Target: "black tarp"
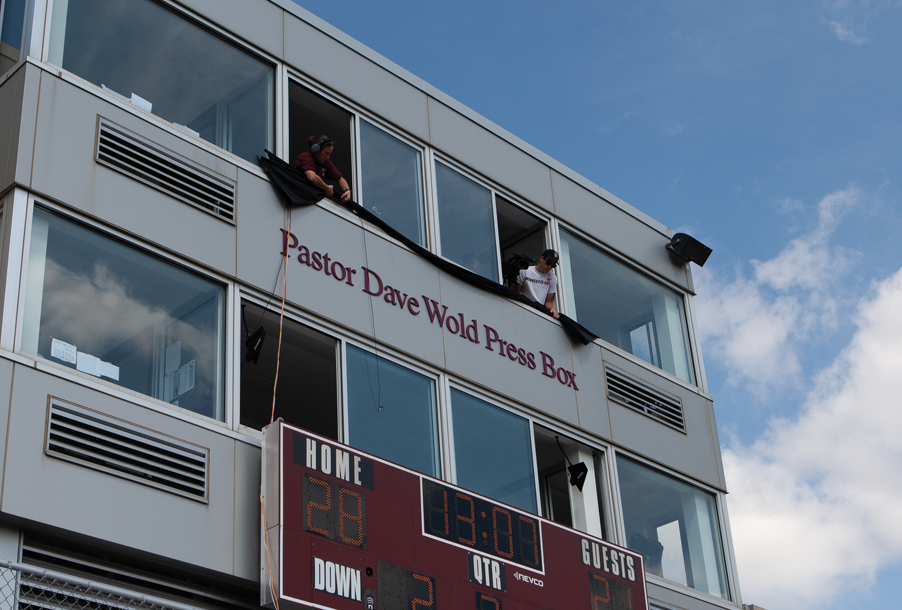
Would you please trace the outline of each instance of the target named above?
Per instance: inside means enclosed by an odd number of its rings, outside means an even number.
[[[404,236],[382,220],[354,201],[343,202],[336,201],[357,216],[378,227],[439,269],[472,286],[499,296],[526,304],[550,315],[550,311],[543,305],[529,299],[510,288],[488,279],[434,254],[425,248]],[[291,207],[301,207],[313,205],[323,199],[325,195],[323,191],[310,185],[303,174],[267,150],[267,157],[258,157],[258,162],[270,178],[274,186],[284,197],[285,204]],[[572,319],[561,313],[559,320],[571,340],[586,345],[598,337]]]

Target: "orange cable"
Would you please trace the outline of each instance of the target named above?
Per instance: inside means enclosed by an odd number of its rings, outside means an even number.
[[[273,399],[270,425],[274,420],[274,415],[276,404],[276,392],[278,380],[280,363],[280,356],[282,337],[284,314],[284,310],[286,298],[288,263],[288,248],[286,245],[285,250],[285,258],[283,282],[283,291],[280,316],[279,337],[277,347],[277,354],[276,369],[273,390]],[[291,211],[289,208],[288,229],[288,234],[291,235]]]
[[[262,492],[260,498],[261,511],[264,529],[264,543],[269,569],[269,584],[271,593],[276,610],[279,610],[278,600],[274,590],[273,577],[273,573],[269,550],[268,543],[268,532],[266,524],[265,510],[263,503]]]

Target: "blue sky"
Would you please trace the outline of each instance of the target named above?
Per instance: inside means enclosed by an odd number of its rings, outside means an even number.
[[[705,269],[696,272],[697,308],[710,392],[714,397],[730,492],[728,500],[744,601],[775,610],[895,607],[902,593],[902,434],[902,331],[902,7],[900,0],[611,2],[582,0],[554,5],[533,0],[447,3],[296,0],[299,4],[666,225],[690,233],[715,250]]]

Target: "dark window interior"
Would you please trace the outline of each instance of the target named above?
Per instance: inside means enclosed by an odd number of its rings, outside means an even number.
[[[331,156],[332,161],[353,190],[352,135],[352,114],[295,82],[291,81],[289,85],[289,158],[285,160],[293,165],[298,155],[309,150],[307,141],[309,136],[329,135],[336,144]]]
[[[542,515],[549,519],[567,526],[572,527],[572,520],[566,459],[564,454],[558,446],[553,432],[539,426],[535,426],[535,445],[536,457],[542,503]],[[565,437],[561,437],[562,446],[575,444]]]
[[[332,439],[338,440],[338,405],[337,340],[286,318],[283,323],[278,384],[274,417]],[[279,338],[279,314],[245,301],[242,306],[242,339],[240,424],[259,430],[271,422],[273,389]],[[247,338],[262,326],[266,333],[257,363],[247,360]]]

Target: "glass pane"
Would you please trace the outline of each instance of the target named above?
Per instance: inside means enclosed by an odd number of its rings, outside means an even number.
[[[244,303],[242,308],[243,332],[241,343],[240,424],[260,430],[273,420],[272,402],[277,353],[280,361],[274,418],[283,418],[286,422],[299,426],[317,434],[338,440],[338,409],[337,340],[286,318],[283,322],[281,349],[279,353],[279,312],[266,311],[251,303]],[[254,335],[256,341],[260,327],[265,332],[256,362],[248,358],[248,337]]]
[[[51,61],[87,80],[134,102],[164,119],[185,127],[207,140],[251,162],[267,148],[273,149],[274,120],[273,67],[150,0],[54,0],[50,55]]]
[[[439,465],[435,394],[435,383],[432,379],[353,346],[347,346],[347,379],[349,434],[348,443],[362,450],[432,476],[439,476]]]
[[[223,420],[224,288],[122,243],[40,209],[35,209],[30,247],[23,332],[22,350],[116,383],[137,392],[215,419]]]
[[[647,572],[710,594],[730,599],[725,572],[723,550],[714,496],[622,457],[618,456],[617,460],[624,520],[629,548],[644,554]]]
[[[24,23],[27,0],[5,0],[3,10],[2,34],[0,34],[0,74],[4,73],[17,63],[21,57],[21,51],[24,27]]]
[[[421,245],[426,245],[422,178],[422,152],[414,148],[365,121],[360,121],[362,187],[362,204],[369,210],[406,237]]]
[[[690,383],[695,383],[684,310],[680,295],[610,257],[578,237],[562,231],[561,266],[570,309],[569,314],[601,338]]]
[[[435,163],[436,174],[441,244],[441,255],[493,281],[498,281],[498,252],[495,241],[495,232],[491,191],[456,171],[440,163]]]
[[[535,481],[528,420],[453,388],[451,392],[457,484],[463,487],[533,513],[537,513]]]

